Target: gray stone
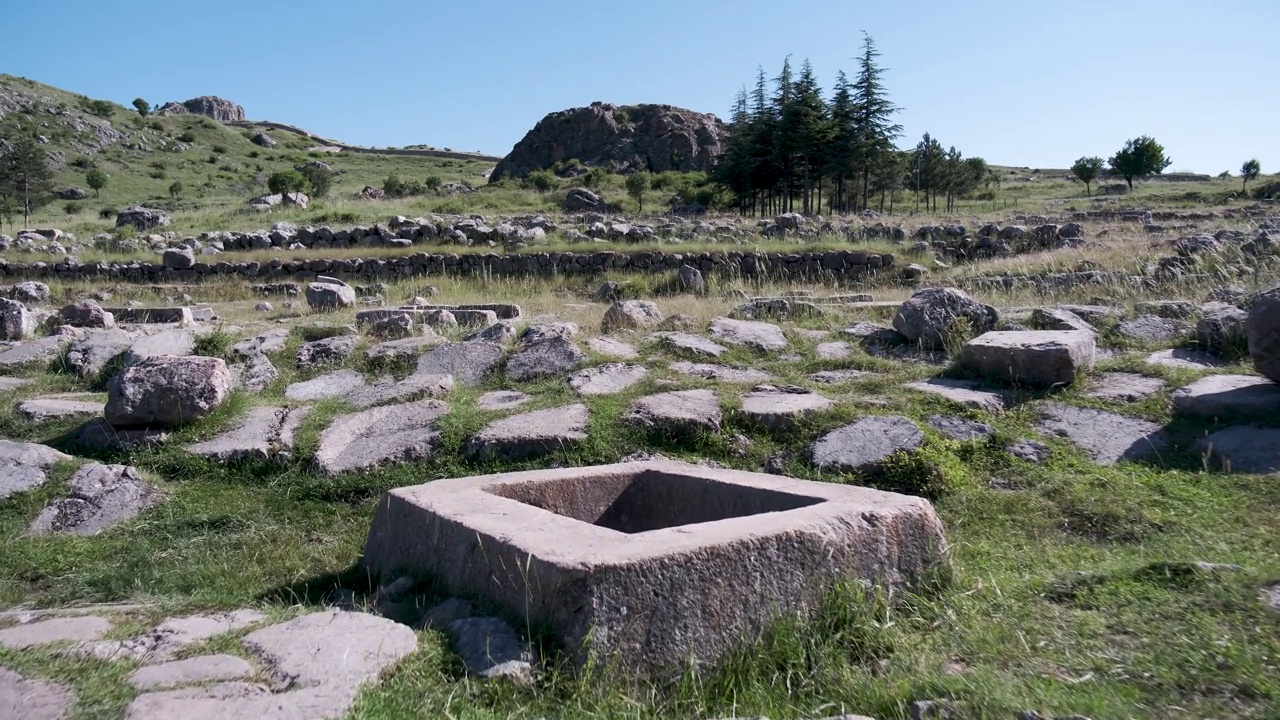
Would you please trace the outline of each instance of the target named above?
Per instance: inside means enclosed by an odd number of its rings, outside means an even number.
[[[168,269],[185,270],[192,268],[196,260],[194,253],[190,248],[183,246],[184,247],[170,248],[163,251],[162,258],[162,263],[163,267]]]
[[[740,415],[748,421],[772,430],[783,430],[793,428],[810,415],[831,409],[836,404],[824,396],[801,387],[761,385],[741,397]]]
[[[29,379],[22,378],[0,377],[0,392],[10,392],[30,383]]]
[[[48,302],[52,295],[50,288],[44,283],[36,281],[26,281],[15,284],[10,290],[10,297],[14,300],[24,303],[31,303],[36,304]]]
[[[943,348],[957,322],[967,323],[967,333],[978,334],[992,330],[999,320],[998,312],[992,307],[979,303],[963,291],[955,288],[925,288],[914,293],[912,297],[900,306],[893,319],[893,327],[910,342],[926,348]]]
[[[700,270],[686,263],[681,265],[678,271],[678,278],[682,288],[685,292],[702,293],[706,291],[706,283]]]
[[[51,501],[28,527],[28,534],[39,535],[55,533],[89,536],[98,534],[136,516],[159,501],[160,495],[157,489],[143,480],[136,470],[130,466],[90,463],[81,467],[68,481],[70,497]]]
[[[323,475],[333,476],[346,472],[369,469],[383,464],[428,458],[433,454],[441,434],[435,422],[450,411],[449,404],[431,399],[412,403],[379,407],[336,418],[321,434],[314,458],[315,469]]]
[[[1248,354],[1248,336],[1246,328],[1248,314],[1235,306],[1221,303],[1212,303],[1205,306],[1204,316],[1196,325],[1196,339],[1200,346],[1207,351],[1221,357],[1234,358]]]
[[[644,380],[648,373],[647,369],[640,365],[629,365],[621,363],[610,363],[578,371],[569,378],[569,385],[581,395],[605,395],[619,393]]]
[[[75,327],[108,329],[115,326],[115,318],[113,314],[105,310],[99,305],[92,301],[82,301],[62,308],[56,316],[58,324]]]
[[[279,327],[270,329],[232,345],[231,354],[246,357],[258,354],[268,354],[283,351],[291,333],[288,327]]]
[[[427,336],[417,336],[383,342],[366,349],[364,353],[367,360],[376,363],[401,363],[415,360],[429,348],[441,343],[444,339],[434,334]]]
[[[240,658],[228,655],[206,655],[140,668],[129,676],[128,681],[134,688],[144,691],[168,687],[193,685],[213,681],[224,681],[251,678],[255,672],[252,666]]]
[[[0,348],[0,368],[11,367],[21,367],[39,364],[46,364],[56,360],[61,355],[63,350],[74,338],[67,336],[47,336],[20,343],[6,349]]]
[[[457,328],[459,324],[455,315],[451,311],[441,308],[426,311],[422,318],[424,323],[432,328],[441,329]]]
[[[419,627],[442,630],[455,621],[473,617],[475,608],[468,602],[458,598],[450,598],[426,610],[427,611],[420,620]]]
[[[554,339],[570,340],[580,334],[580,328],[576,323],[556,321],[543,323],[526,327],[519,337],[520,343],[527,346]]]
[[[639,330],[654,327],[664,319],[663,315],[655,303],[641,300],[628,300],[614,302],[604,315],[601,324],[601,332],[608,333],[621,330]]]
[[[71,655],[111,662],[124,661],[151,664],[169,661],[185,649],[197,643],[259,623],[266,618],[262,613],[254,610],[237,610],[233,611],[171,618],[165,620],[155,627],[135,637],[118,640],[104,640],[83,643],[72,647],[66,652]]]
[[[361,409],[396,402],[406,402],[426,397],[439,398],[447,396],[454,387],[453,377],[449,375],[426,375],[419,373],[413,373],[398,381],[391,377],[384,377],[370,387],[356,390],[347,396],[347,401],[355,407]]]
[[[1235,426],[1214,433],[1200,441],[1200,450],[1210,468],[1228,472],[1268,475],[1280,474],[1280,429],[1249,426]]]
[[[993,435],[995,431],[993,427],[987,424],[952,416],[940,415],[933,415],[926,419],[927,424],[948,439],[964,442],[978,440],[984,440]]]
[[[739,383],[753,383],[766,382],[773,379],[773,375],[765,371],[747,368],[739,368],[721,365],[680,361],[671,363],[669,367],[673,370],[684,375],[722,382]]]
[[[1035,464],[1041,464],[1047,461],[1052,453],[1052,449],[1047,445],[1031,439],[1020,439],[1005,446],[1005,451],[1014,458]]]
[[[326,399],[348,396],[366,387],[366,380],[362,374],[353,370],[341,370],[306,381],[291,384],[286,388],[285,395],[287,399],[302,402],[311,402]]]
[[[72,696],[67,689],[49,682],[26,678],[0,666],[0,716],[9,720],[63,720],[72,701]]]
[[[1104,374],[1092,383],[1086,395],[1091,398],[1114,402],[1136,402],[1162,391],[1166,384],[1162,379],[1131,373],[1113,372]]]
[[[19,624],[0,630],[0,646],[13,649],[23,649],[48,645],[63,642],[85,642],[95,640],[110,630],[112,624],[108,619],[94,616],[74,616],[70,617],[58,617],[26,624]]]
[[[1041,408],[1041,419],[1036,425],[1036,430],[1046,435],[1066,438],[1084,450],[1094,462],[1103,465],[1112,465],[1123,460],[1158,460],[1160,453],[1169,447],[1169,438],[1160,425],[1143,420],[1108,412],[1049,402]]]
[[[68,395],[64,396],[54,396],[38,397],[19,403],[16,407],[18,414],[28,421],[37,423],[76,417],[101,415],[105,407],[104,403],[87,399],[82,395]]]
[[[648,429],[675,434],[706,432],[718,433],[721,429],[722,415],[718,398],[712,391],[704,389],[676,391],[642,397],[634,401],[629,412],[624,418],[624,422]]]
[[[126,370],[113,378],[108,389],[108,398],[104,412],[105,419],[114,426],[123,426],[156,424],[176,427],[194,422],[206,416],[225,403],[232,392],[232,375],[222,359],[192,356],[184,357],[162,356],[149,359]]]
[[[516,461],[540,456],[563,449],[571,449],[587,438],[589,411],[585,405],[576,404],[560,407],[523,413],[495,421],[470,438],[465,445],[464,454],[469,458],[485,461]]]
[[[1095,324],[1123,317],[1123,311],[1114,307],[1099,305],[1060,305],[1059,308],[1073,314],[1091,324]]]
[[[683,355],[718,357],[726,351],[724,347],[704,338],[684,332],[657,332],[646,337],[646,341],[656,342],[677,353]]]
[[[279,378],[279,372],[265,354],[258,353],[250,356],[241,363],[231,366],[237,387],[249,393],[259,393]]]
[[[849,473],[873,472],[887,459],[895,453],[915,450],[923,445],[924,435],[918,426],[908,418],[897,416],[869,416],[825,434],[810,446],[809,457],[811,464],[820,470]]]
[[[532,664],[535,660],[532,649],[522,641],[511,626],[503,620],[488,617],[458,619],[448,624],[445,628],[459,657],[468,673],[489,679],[508,679],[522,685],[532,685]]]
[[[1159,317],[1151,315],[1146,315],[1120,322],[1116,327],[1117,333],[1128,338],[1149,343],[1162,343],[1171,341],[1190,330],[1189,324],[1183,321]]]
[[[856,381],[877,376],[877,374],[853,369],[839,369],[841,370],[821,371],[808,375],[811,381],[823,384],[839,384]]]
[[[119,329],[107,329],[91,332],[84,338],[71,343],[65,355],[66,366],[82,378],[96,377],[106,368],[122,356],[139,338],[139,334]]]
[[[306,299],[310,308],[315,311],[330,311],[354,306],[356,302],[356,294],[354,289],[344,283],[337,281],[329,282],[311,282],[306,289]]]
[[[625,360],[635,359],[638,355],[636,348],[630,344],[610,337],[591,337],[584,342],[589,350],[603,356],[614,359]]]
[[[712,318],[708,331],[710,335],[723,342],[733,345],[744,346],[761,351],[772,351],[786,349],[790,345],[781,328],[773,324],[754,321],[736,320],[724,317]]]
[[[985,411],[993,414],[1001,412],[1005,409],[1008,401],[1006,394],[975,381],[940,378],[935,378],[930,380],[905,384],[905,388],[937,395],[962,406]]]
[[[1145,362],[1154,365],[1191,370],[1208,370],[1223,367],[1227,364],[1219,357],[1201,350],[1182,348],[1174,348],[1153,353],[1145,358]]]
[[[35,318],[27,309],[23,303],[5,298],[0,298],[0,341],[20,341],[35,331]]]
[[[1062,331],[1077,330],[1089,332],[1096,332],[1095,328],[1079,316],[1068,310],[1061,308],[1035,308],[1030,317],[1030,323],[1032,327],[1042,330],[1053,330]]]
[[[1233,375],[1207,376],[1173,392],[1171,396],[1173,412],[1178,416],[1220,420],[1280,418],[1280,385],[1262,377]]]
[[[409,315],[403,314],[384,318],[373,323],[368,327],[368,332],[371,336],[384,339],[396,339],[405,338],[413,335],[415,328],[413,320]]]
[[[1140,302],[1135,305],[1135,311],[1141,315],[1150,315],[1170,319],[1189,319],[1197,315],[1198,309],[1197,304],[1183,300],[1157,300]]]
[[[443,343],[432,348],[419,359],[417,372],[427,375],[452,375],[457,383],[464,385],[475,385],[483,382],[501,363],[506,351],[501,346],[490,342],[474,341],[453,343]]]
[[[1248,341],[1249,352],[1256,369],[1260,374],[1280,384],[1280,287],[1255,295],[1245,325]]]
[[[513,409],[526,403],[533,398],[526,393],[515,391],[500,391],[488,391],[476,399],[476,407],[482,410],[493,411]]]
[[[298,408],[260,407],[252,408],[237,428],[212,439],[186,447],[188,452],[218,462],[230,462],[248,460],[264,461],[289,458],[292,454],[294,439],[292,433],[283,433],[286,424],[296,427],[311,409],[305,406]]]
[[[984,377],[999,379],[1011,383],[1035,386],[1056,386],[1071,384],[1078,373],[1093,367],[1095,347],[1094,333],[1073,330],[1065,331],[988,332],[963,345],[959,365]]]
[[[298,368],[305,371],[329,365],[341,364],[352,354],[358,341],[358,337],[354,335],[338,335],[306,343],[299,347],[296,357]]]
[[[143,336],[135,341],[122,356],[122,361],[125,366],[135,366],[149,359],[165,356],[179,357],[192,355],[195,347],[195,335],[190,330],[176,329],[170,329]]]
[[[160,444],[166,441],[170,435],[168,429],[159,427],[114,427],[104,418],[96,418],[83,425],[76,434],[75,441],[80,447],[102,450],[128,451]]]
[[[118,323],[133,324],[175,324],[179,326],[184,326],[192,324],[194,319],[191,309],[186,307],[153,308],[141,307],[108,308],[108,310]]]
[[[543,378],[563,375],[580,366],[588,357],[569,340],[562,337],[550,337],[524,346],[509,358],[504,371],[507,378],[516,382],[525,382]]]
[[[851,356],[852,352],[850,345],[842,341],[821,343],[816,346],[815,351],[817,358],[823,360],[841,360],[846,359]]]
[[[500,345],[512,342],[516,338],[517,332],[512,322],[498,322],[468,335],[464,339],[469,342],[479,341],[499,344]]]

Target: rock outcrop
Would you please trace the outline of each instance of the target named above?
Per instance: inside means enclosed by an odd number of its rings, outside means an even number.
[[[508,176],[521,178],[536,170],[551,168],[554,163],[576,159],[588,167],[602,167],[615,172],[644,171],[656,172],[709,170],[722,151],[722,141],[726,132],[724,123],[715,116],[665,105],[648,104],[621,106],[598,102],[586,107],[551,113],[538,123],[497,166],[491,175],[491,183]]]
[[[202,96],[179,103],[175,102],[166,103],[158,112],[165,115],[184,114],[188,113],[206,116],[223,123],[245,121],[245,115],[243,107],[229,100],[214,96]]]

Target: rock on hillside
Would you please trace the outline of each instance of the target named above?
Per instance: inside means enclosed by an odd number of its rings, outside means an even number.
[[[223,123],[245,121],[245,115],[243,107],[231,101],[215,96],[202,96],[179,103],[170,101],[160,108],[159,113],[169,115],[189,113],[206,116]]]
[[[597,102],[588,107],[565,110],[547,115],[521,140],[491,174],[491,183],[506,176],[523,177],[536,170],[549,168],[556,162],[577,159],[587,166],[600,167],[619,172],[646,170],[653,172],[709,170],[722,151],[722,141],[726,134],[725,124],[716,116],[665,105],[648,104],[621,106]]]

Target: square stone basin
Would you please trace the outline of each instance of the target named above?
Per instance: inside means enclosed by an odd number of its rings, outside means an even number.
[[[929,503],[920,498],[870,489],[662,461],[544,470],[447,479],[389,491],[379,503],[361,562],[372,578],[390,580],[405,574],[437,580],[450,592],[496,607],[519,624],[550,628],[579,666],[592,658],[639,675],[675,675],[690,662],[711,663],[756,638],[782,615],[813,613],[835,583],[856,581],[892,589],[913,583],[945,560],[946,546],[941,524]]]

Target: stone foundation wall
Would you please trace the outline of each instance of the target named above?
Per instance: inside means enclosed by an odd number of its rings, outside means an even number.
[[[596,276],[617,272],[665,273],[676,271],[686,263],[705,273],[786,280],[855,279],[894,268],[895,259],[892,254],[849,250],[841,251],[789,253],[708,252],[682,254],[656,251],[575,253],[565,252],[511,255],[485,254],[437,254],[419,253],[391,258],[297,259],[256,262],[198,262],[188,269],[165,268],[159,262],[95,263],[76,264],[35,262],[23,263],[0,261],[0,276],[25,279],[88,280],[98,279],[138,282],[211,280],[224,277],[308,279],[320,274],[345,278],[388,278],[442,275],[508,277],[552,277],[558,275]]]

